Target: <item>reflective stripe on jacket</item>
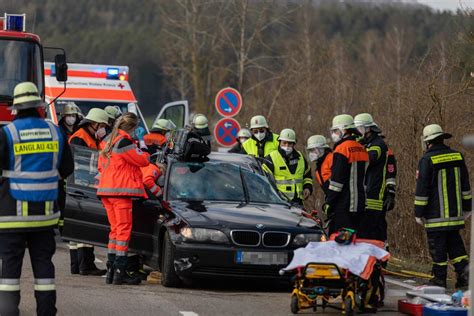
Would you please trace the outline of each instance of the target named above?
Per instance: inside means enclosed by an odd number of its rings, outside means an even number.
[[[425,218],[425,228],[429,231],[452,230],[459,229],[464,227],[464,222],[463,213],[472,211],[472,197],[467,168],[462,154],[442,144],[437,144],[429,148],[421,159],[419,163],[417,174],[417,181],[415,199],[415,216]]]
[[[368,154],[363,146],[357,142],[355,136],[349,136],[336,143],[333,153],[333,162],[326,201],[334,212],[361,212],[365,210],[365,195],[364,180],[366,167],[369,159]]]
[[[146,188],[154,195],[158,197],[162,195],[162,191],[161,187],[157,184],[157,182],[161,175],[161,171],[157,165],[151,163],[147,166],[141,168],[142,173],[143,177],[143,182]]]
[[[258,141],[253,137],[244,142],[242,146],[246,154],[256,157],[261,157],[261,158],[265,157],[274,151],[278,149],[279,145],[278,139],[278,135],[271,133],[261,142]]]
[[[106,158],[101,155],[99,156],[98,169],[100,173],[100,178],[97,193],[98,196],[110,196],[147,197],[144,187],[142,173],[140,168],[149,165],[149,154],[140,150],[134,142],[130,135],[119,129],[119,134],[114,140],[111,154],[109,158]]]
[[[58,196],[58,168],[63,148],[64,137],[59,128],[52,123],[36,117],[31,117],[16,120],[4,127],[8,143],[10,156],[9,161],[10,164],[9,169],[3,170],[2,176],[9,178],[10,189],[10,193],[14,199],[24,201],[33,201],[37,202],[52,201],[56,200]]]

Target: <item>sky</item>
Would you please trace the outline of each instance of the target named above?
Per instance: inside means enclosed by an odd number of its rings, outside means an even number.
[[[474,0],[416,0],[418,3],[427,5],[437,10],[448,10],[455,11],[459,8],[464,7],[462,8],[467,8],[474,9]]]

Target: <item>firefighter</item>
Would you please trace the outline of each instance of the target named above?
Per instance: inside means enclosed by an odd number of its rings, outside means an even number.
[[[168,140],[167,135],[170,131],[174,130],[176,127],[172,121],[165,119],[160,119],[155,122],[150,131],[150,133],[144,136],[145,145],[149,148],[149,152],[153,154],[164,146]]]
[[[114,125],[116,120],[122,115],[122,113],[121,109],[117,106],[106,106],[104,109],[107,114],[109,118],[109,123],[108,132],[110,132]]]
[[[250,130],[253,136],[243,144],[244,153],[253,156],[263,158],[279,148],[278,135],[271,132],[268,125],[267,121],[264,116],[259,115],[252,117],[250,124]]]
[[[388,148],[384,140],[380,136],[381,130],[374,121],[372,116],[368,113],[360,113],[354,119],[355,125],[362,137],[359,142],[366,147],[369,158],[369,162],[365,176],[366,198],[366,208],[361,220],[362,221],[359,230],[359,237],[378,240],[386,242],[387,234],[385,227],[385,221],[386,213],[383,206],[385,198],[386,188],[386,175],[388,155]]]
[[[56,201],[58,196],[58,180],[71,174],[74,169],[73,158],[65,135],[52,123],[44,120],[45,106],[34,83],[24,82],[17,85],[14,90],[13,108],[17,113],[13,122],[4,127],[0,131],[1,162],[2,172],[0,196],[2,203],[0,215],[0,315],[19,315],[20,291],[20,279],[25,248],[28,248],[35,281],[34,287],[37,306],[36,315],[56,315],[56,305],[55,274],[52,259],[56,248],[54,236],[54,227],[58,224],[59,212]]]
[[[284,194],[289,201],[299,206],[303,206],[303,200],[306,200],[311,194],[313,189],[312,184],[311,168],[302,153],[298,151],[294,148],[296,144],[296,133],[291,129],[283,129],[278,137],[279,145],[278,149],[270,153],[265,160],[265,168],[273,174],[275,181],[278,190]]]
[[[138,127],[139,121],[135,113],[127,112],[117,121],[107,142],[99,157],[99,167],[100,177],[97,194],[101,199],[107,213],[111,230],[109,235],[106,283],[138,285],[141,281],[140,277],[126,273],[128,248],[132,230],[132,198],[147,198],[140,168],[148,166],[149,162],[149,154],[140,150],[131,136]]]
[[[101,140],[105,137],[107,133],[106,129],[109,125],[109,117],[106,111],[98,108],[93,108],[89,110],[87,115],[79,124],[79,129],[73,134],[69,140],[69,143],[75,145],[84,146],[93,149],[98,150]]]
[[[240,129],[237,135],[237,142],[229,151],[229,153],[243,153],[243,148],[242,146],[245,141],[252,137],[252,136],[249,130],[245,128],[241,128],[243,129]]]
[[[333,161],[330,180],[325,203],[323,209],[327,216],[332,219],[329,228],[331,233],[343,228],[358,229],[361,215],[365,208],[365,198],[364,181],[365,169],[369,159],[365,148],[360,144],[356,140],[360,134],[355,127],[352,116],[345,114],[334,116],[330,130],[331,138],[334,142]]]
[[[196,133],[201,136],[201,137],[206,143],[210,148],[211,146],[211,142],[212,138],[208,125],[208,120],[206,116],[202,114],[197,114],[193,116],[192,125],[192,131]]]
[[[472,205],[472,198],[468,172],[464,159],[461,153],[452,149],[444,144],[444,140],[452,137],[452,135],[444,132],[438,124],[427,125],[423,130],[423,146],[427,149],[418,164],[415,199],[415,210],[416,222],[424,226],[426,230],[429,249],[433,262],[432,271],[434,276],[428,283],[439,286],[446,287],[448,258],[454,266],[457,276],[456,288],[468,286],[468,271],[469,259],[459,232],[465,225],[465,220],[471,215]]]
[[[73,134],[69,140],[69,144],[87,147],[94,150],[99,150],[101,140],[105,137],[106,132],[109,122],[109,117],[106,111],[98,108],[91,108],[87,115],[79,124],[80,128]],[[94,262],[95,260],[94,248],[92,245],[81,243],[70,242],[69,244],[71,263],[71,273],[73,274],[90,275],[101,276],[105,274],[107,270],[97,268]]]
[[[329,180],[331,177],[331,170],[333,159],[333,154],[331,149],[327,143],[325,136],[319,135],[314,135],[309,137],[307,141],[307,145],[308,157],[311,162],[316,162],[315,178],[320,185],[325,195],[326,195],[329,187]]]
[[[64,105],[64,106],[63,110],[61,114],[61,120],[59,121],[59,125],[62,129],[66,135],[68,140],[78,129],[79,119],[79,113],[77,105],[73,102],[69,102]]]

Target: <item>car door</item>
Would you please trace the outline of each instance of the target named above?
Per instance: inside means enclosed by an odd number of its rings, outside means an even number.
[[[189,105],[187,100],[178,101],[165,104],[161,109],[159,113],[155,119],[153,125],[160,119],[166,119],[170,120],[175,124],[177,129],[183,128],[187,125],[189,125]]]
[[[78,241],[106,247],[108,243],[108,237],[110,228],[105,209],[96,194],[98,181],[97,176],[98,173],[97,168],[98,152],[82,146],[72,146],[74,154],[75,171],[67,180],[66,193],[67,191],[66,206],[64,213],[64,221],[63,238],[67,240]],[[153,249],[153,239],[154,229],[162,210],[159,201],[139,199],[141,200],[134,200],[133,207],[133,219],[132,236],[129,249],[130,251],[142,254],[147,256],[151,256]]]

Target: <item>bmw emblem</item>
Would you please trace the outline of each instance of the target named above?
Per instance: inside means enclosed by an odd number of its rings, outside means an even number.
[[[265,226],[262,224],[258,224],[257,223],[256,228],[261,229],[263,229]]]

